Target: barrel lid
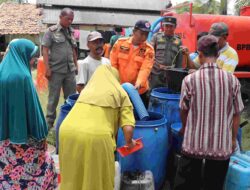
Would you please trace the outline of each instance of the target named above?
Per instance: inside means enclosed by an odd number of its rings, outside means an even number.
[[[167,120],[164,115],[163,115],[159,113],[153,112],[149,112],[149,119],[145,121],[141,120],[137,120],[136,123],[136,127],[145,127],[149,128],[151,127],[155,128],[153,127],[165,126],[167,124]]]
[[[151,93],[151,96],[154,97],[162,99],[175,100],[179,100],[180,98],[180,94],[178,93],[172,93],[174,92],[169,89],[164,87],[159,87],[161,88],[154,88]]]

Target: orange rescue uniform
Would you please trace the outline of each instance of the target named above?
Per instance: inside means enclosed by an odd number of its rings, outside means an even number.
[[[110,51],[109,53],[110,49],[110,44],[109,43],[105,43],[103,47],[104,52],[103,56],[107,58],[109,58],[109,55]]]
[[[118,39],[116,43],[114,45],[111,51],[110,57],[110,61],[113,67],[115,67],[119,71],[121,83],[129,82],[130,83],[134,85],[137,83],[140,84],[141,88],[139,89],[139,93],[142,94],[146,92],[149,88],[148,78],[152,68],[154,61],[154,49],[149,43],[145,42],[140,45],[136,47],[132,44],[132,37],[128,38],[122,38]]]

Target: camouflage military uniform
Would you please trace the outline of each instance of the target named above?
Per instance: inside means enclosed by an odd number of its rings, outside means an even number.
[[[155,61],[150,77],[150,88],[152,89],[158,87],[162,87],[166,86],[166,72],[165,70],[169,68],[181,68],[182,66],[182,58],[183,56],[181,51],[179,51],[182,44],[181,39],[177,36],[176,35],[172,36],[167,36],[162,32],[161,32],[154,35],[151,41],[151,45],[154,47],[155,51]]]
[[[56,115],[56,109],[59,100],[61,88],[63,89],[64,97],[65,99],[71,94],[75,93],[76,87],[75,71],[76,69],[74,62],[73,53],[73,48],[77,48],[73,35],[73,29],[71,28],[64,29],[60,24],[58,24],[48,28],[44,35],[42,42],[42,45],[49,48],[49,63],[48,63],[52,73],[51,78],[49,81],[49,93],[47,109],[47,113],[46,117],[49,127],[53,126]]]

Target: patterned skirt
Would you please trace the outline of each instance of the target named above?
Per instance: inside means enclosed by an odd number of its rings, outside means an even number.
[[[46,141],[37,142],[37,141],[33,139],[29,139],[28,144],[13,144],[8,140],[0,141],[0,189],[3,190],[51,190],[56,189],[57,185],[57,175],[55,170],[54,163],[51,157],[47,151],[47,145]]]

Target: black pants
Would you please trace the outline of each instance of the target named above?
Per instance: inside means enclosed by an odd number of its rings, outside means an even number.
[[[205,163],[203,165],[203,159],[199,159],[191,158],[186,156],[182,156],[180,160],[179,165],[177,170],[177,174],[175,179],[174,190],[185,190],[189,189],[196,190],[200,190],[203,186],[203,190],[223,190],[224,181],[225,179],[229,164],[229,159],[227,160],[213,160],[205,159]]]

